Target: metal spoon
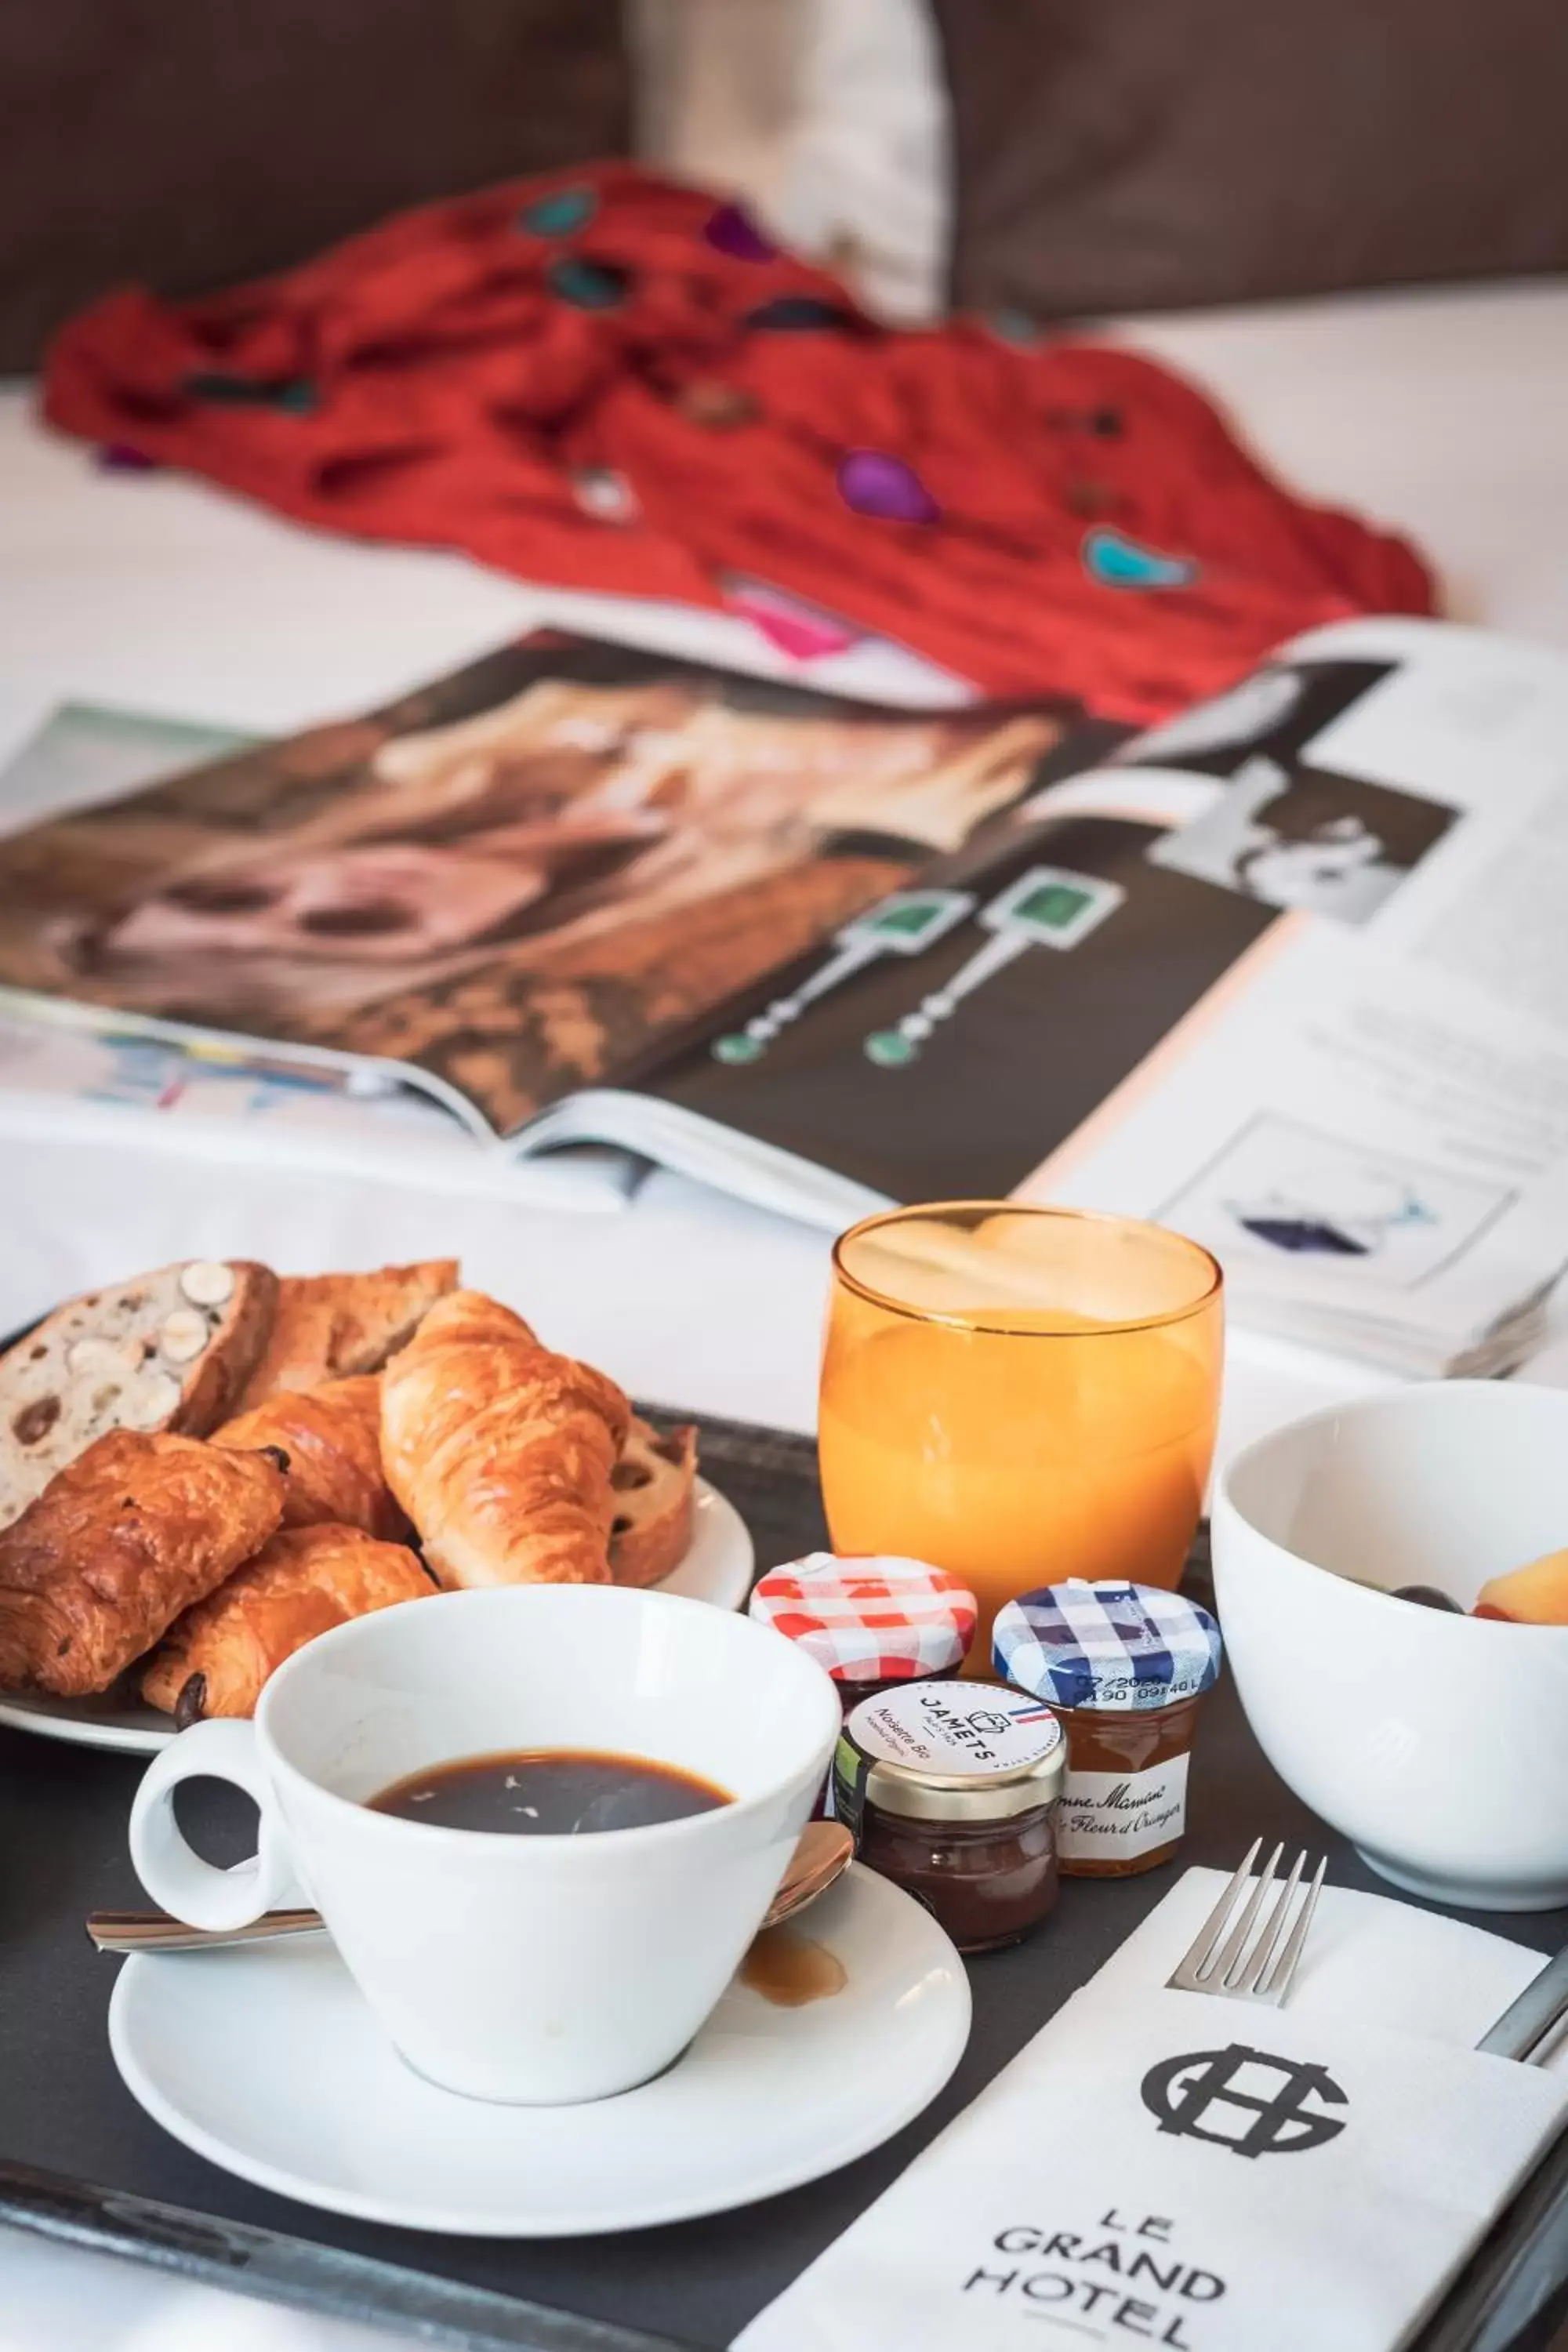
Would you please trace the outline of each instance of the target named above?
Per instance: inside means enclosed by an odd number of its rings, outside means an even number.
[[[201,1950],[241,1945],[320,1931],[324,1927],[320,1913],[310,1909],[275,1910],[237,1929],[204,1932],[161,1912],[98,1912],[87,1917],[86,1931],[98,1950],[114,1953]],[[804,1832],[762,1926],[774,1927],[811,1904],[840,1876],[853,1857],[853,1839],[842,1823],[814,1821]]]

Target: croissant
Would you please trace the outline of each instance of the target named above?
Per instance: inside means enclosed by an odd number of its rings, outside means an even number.
[[[382,1452],[388,1484],[420,1534],[426,1561],[440,1584],[450,1587],[538,1582],[604,1583],[612,1580],[607,1549],[616,1500],[610,1477],[630,1423],[630,1407],[619,1389],[602,1373],[544,1348],[521,1317],[476,1291],[460,1291],[438,1301],[382,1376]]]
[[[118,1429],[100,1438],[63,1471],[0,1537],[0,1685],[35,1685],[66,1697],[102,1692],[192,1604],[205,1598],[260,1547],[280,1522],[286,1491],[283,1472],[266,1454],[233,1452],[174,1433],[143,1434]]]
[[[342,1622],[402,1601],[429,1595],[433,1587],[412,1553],[402,1545],[377,1541],[351,1525],[321,1524],[281,1531],[217,1591],[185,1612],[172,1625],[142,1676],[142,1694],[150,1704],[174,1716],[181,1728],[205,1717],[249,1717],[270,1673],[304,1643]]]
[[[458,1270],[457,1260],[440,1260],[357,1273],[284,1277],[279,1282],[269,1336],[237,1402],[245,1412],[280,1391],[314,1389],[334,1379],[374,1372],[410,1337],[431,1303],[455,1286]]]
[[[365,1375],[326,1383],[316,1389],[279,1392],[216,1430],[210,1443],[244,1451],[270,1446],[280,1450],[288,1458],[288,1490],[282,1517],[285,1528],[334,1521],[362,1529],[370,1536],[395,1540],[407,1534],[407,1523],[385,1483],[380,1454],[380,1385],[376,1376]]]

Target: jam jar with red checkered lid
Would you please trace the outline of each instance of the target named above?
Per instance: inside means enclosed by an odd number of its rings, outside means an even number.
[[[1184,1833],[1190,1751],[1202,1699],[1216,1680],[1221,1662],[1220,1629],[1210,1612],[1181,1593],[1117,1580],[1073,1580],[1023,1594],[999,1610],[993,1631],[994,1668],[1008,1683],[1053,1709],[1067,1736],[1067,1771],[1056,1830],[1062,1875],[1100,1877],[1134,1875],[1173,1858]]]
[[[867,1697],[896,1685],[956,1674],[975,1632],[976,1597],[956,1576],[915,1559],[890,1556],[842,1556],[817,1551],[766,1572],[753,1590],[748,1606],[751,1616],[797,1643],[822,1665],[837,1685],[845,1715]]]
[[[973,1638],[977,1619],[976,1596],[952,1574],[915,1559],[889,1556],[839,1556],[826,1551],[813,1553],[765,1573],[751,1594],[748,1613],[804,1647],[835,1680],[845,1717],[863,1700],[894,1687],[956,1674]],[[816,1808],[818,1817],[833,1809],[831,1777]]]

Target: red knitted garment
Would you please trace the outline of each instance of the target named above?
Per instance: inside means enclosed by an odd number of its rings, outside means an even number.
[[[132,289],[103,300],[60,332],[47,367],[46,412],[67,431],[210,477],[304,521],[371,538],[463,548],[489,564],[540,583],[755,610],[759,583],[847,623],[899,640],[994,695],[1070,695],[1107,717],[1146,721],[1224,686],[1290,633],[1361,612],[1430,612],[1432,580],[1410,547],[1347,516],[1293,499],[1247,456],[1205,398],[1165,370],[1121,350],[1066,341],[1016,343],[974,320],[911,333],[875,326],[830,276],[778,252],[735,206],[620,164],[508,185],[399,216],[288,274],[204,301],[174,306]]]

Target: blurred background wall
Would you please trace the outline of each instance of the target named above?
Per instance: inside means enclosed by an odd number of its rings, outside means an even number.
[[[744,195],[784,240],[841,269],[873,310],[909,322],[956,307],[1047,319],[1226,303],[1359,287],[1560,269],[1568,265],[1568,178],[1560,166],[1568,51],[1564,0],[0,0],[0,371],[29,368],[58,320],[111,286],[139,279],[174,296],[206,290],[289,264],[406,205],[559,166],[636,152],[676,173]]]
[[[600,154],[626,152],[631,137],[631,79],[618,0],[0,0],[0,373],[34,366],[47,333],[75,309],[116,285],[141,279],[171,295],[199,293],[287,265],[404,205]]]

